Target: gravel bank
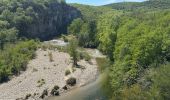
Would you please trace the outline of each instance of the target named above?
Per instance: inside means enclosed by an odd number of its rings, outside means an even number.
[[[66,77],[65,74],[65,70],[70,69],[71,69],[72,65],[72,61],[70,60],[70,56],[66,53],[56,51],[52,51],[50,50],[44,51],[39,49],[36,53],[37,55],[37,57],[31,61],[29,62],[27,70],[24,72],[19,76],[13,78],[9,81],[0,85],[0,100],[10,100],[8,99],[14,100],[18,98],[25,98],[27,94],[31,94],[30,100],[33,99],[39,99],[40,96],[45,89],[47,89],[49,93],[55,85],[57,85],[61,88],[65,86],[66,84],[65,80],[72,76],[76,78],[77,80],[77,85],[75,86],[81,86],[86,84],[95,79],[96,79],[97,73],[98,73],[97,69],[97,65],[94,57],[93,59],[92,59],[90,64],[87,62],[83,60],[77,63],[80,65],[84,67],[84,69],[76,68],[75,72]],[[51,52],[53,56],[53,62],[51,62],[50,63],[48,53]]]

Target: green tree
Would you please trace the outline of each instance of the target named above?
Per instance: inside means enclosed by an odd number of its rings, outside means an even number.
[[[1,28],[0,33],[0,49],[3,49],[6,42],[7,43],[15,42],[17,38],[17,35],[18,31],[14,28],[12,28],[8,29],[9,25],[10,24],[6,21],[1,21],[0,19],[0,30]]]
[[[68,48],[69,53],[73,60],[73,66],[77,66],[78,64],[77,65],[78,59],[78,52],[77,51],[78,43],[76,39],[71,39],[73,40],[70,40]]]
[[[68,33],[70,34],[74,34],[75,35],[79,34],[82,26],[84,22],[82,22],[84,21],[80,18],[73,20],[71,24],[68,28]]]
[[[98,20],[97,27],[97,33],[98,31],[97,37],[99,41],[100,45],[99,43],[99,49],[104,53],[111,59],[113,60],[113,54],[115,47],[114,47],[116,42],[117,36],[117,32],[119,25],[119,17],[116,17],[120,14],[119,13],[117,14],[110,12],[108,12],[108,13],[100,17],[100,20]]]

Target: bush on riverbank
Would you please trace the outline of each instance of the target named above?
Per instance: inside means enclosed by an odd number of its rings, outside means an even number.
[[[52,52],[48,52],[49,60],[51,62],[55,61],[53,60],[53,56]]]
[[[66,76],[72,73],[70,71],[68,68],[65,72],[65,74]]]
[[[37,48],[37,43],[33,40],[29,40],[31,41],[18,42],[18,43],[6,46],[3,51],[0,51],[0,83],[1,83],[8,80],[9,76],[14,75],[19,75],[20,73],[20,71],[22,71],[26,70],[27,64],[29,60],[34,58],[36,55],[35,56],[35,51]]]
[[[86,52],[81,52],[80,50],[79,55],[79,59],[84,59],[86,61],[90,61],[91,60],[91,56]]]

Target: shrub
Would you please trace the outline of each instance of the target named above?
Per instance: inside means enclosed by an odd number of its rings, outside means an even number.
[[[70,40],[70,42],[68,48],[69,53],[73,60],[73,66],[77,66],[78,64],[77,65],[78,59],[78,55],[77,50],[78,44],[76,39],[74,39]]]
[[[158,100],[170,100],[170,63],[166,65],[162,65],[155,69],[154,71],[155,71],[153,75],[151,75],[151,79],[153,83],[152,84],[150,91],[151,95],[151,98],[158,98]]]
[[[72,67],[72,72],[75,72],[76,70],[76,68]]]
[[[45,81],[46,80],[42,79],[37,81],[38,85],[37,87],[42,87],[45,83]]]
[[[90,61],[91,60],[91,56],[86,52],[79,52],[79,59],[84,59],[86,61]]]
[[[7,81],[9,79],[8,75],[9,77],[9,73],[4,69],[0,69],[0,83],[3,82]]]
[[[68,68],[65,72],[65,74],[66,76],[72,73],[70,71]]]
[[[90,61],[91,60],[91,56],[87,53],[84,53],[84,58],[86,61]]]
[[[19,75],[20,73],[20,71],[25,71],[29,60],[33,59],[35,56],[35,52],[37,48],[37,44],[39,44],[33,40],[29,40],[31,41],[26,41],[18,42],[14,44],[8,45],[5,47],[3,51],[0,51],[1,52],[0,55],[0,83],[8,80],[8,77],[11,75]]]
[[[56,46],[57,50],[60,52],[64,52],[68,53],[68,51],[67,46]]]
[[[42,44],[41,47],[42,50],[46,51],[48,47],[46,46],[48,45]]]
[[[50,52],[48,53],[49,59],[49,61],[51,62],[55,61],[53,60],[53,56],[52,52]]]
[[[68,42],[69,41],[67,37],[68,36],[62,35],[62,37],[64,41],[64,42]]]

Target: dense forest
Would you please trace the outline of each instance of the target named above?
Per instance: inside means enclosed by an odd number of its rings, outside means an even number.
[[[35,58],[35,51],[38,47],[39,41],[51,39],[61,34],[71,34],[77,37],[79,46],[89,48],[98,48],[102,53],[106,55],[110,61],[109,72],[109,85],[111,86],[112,94],[111,99],[116,100],[148,100],[152,99],[157,100],[170,100],[170,0],[151,0],[139,3],[133,2],[128,2],[118,3],[101,6],[93,6],[77,4],[68,4],[63,0],[1,0],[0,3],[0,83],[7,81],[13,75],[19,75],[21,71],[26,70],[26,66],[29,60]]]
[[[72,4],[73,6],[77,8],[82,12],[83,18],[75,19],[72,23],[68,29],[68,33],[76,35],[79,41],[79,45],[85,47],[96,47],[102,51],[103,53],[107,55],[111,63],[110,67],[109,82],[112,89],[112,100],[148,100],[152,99],[159,100],[166,100],[170,99],[170,77],[169,79],[170,65],[169,63],[170,59],[170,10],[170,5],[168,0],[150,0],[145,2],[140,3],[132,2],[127,2],[111,4],[98,7],[88,6],[84,5]]]

